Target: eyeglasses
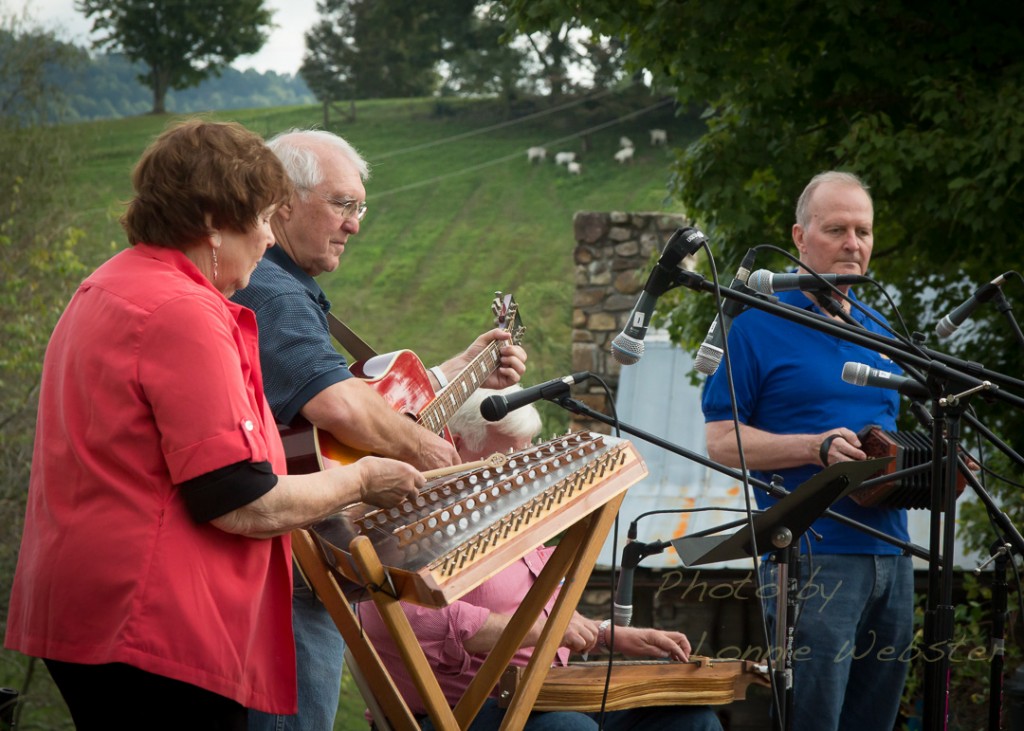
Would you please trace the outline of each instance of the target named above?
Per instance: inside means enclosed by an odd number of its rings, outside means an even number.
[[[334,212],[344,220],[355,218],[358,222],[363,219],[367,210],[367,204],[365,202],[359,202],[353,199],[341,200],[321,193],[317,193],[318,196],[328,203]]]

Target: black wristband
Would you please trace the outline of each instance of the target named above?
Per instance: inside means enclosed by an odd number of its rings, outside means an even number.
[[[837,433],[833,433],[824,438],[819,448],[819,457],[821,462],[824,466],[828,466],[829,464],[828,456],[832,442],[841,435]]]

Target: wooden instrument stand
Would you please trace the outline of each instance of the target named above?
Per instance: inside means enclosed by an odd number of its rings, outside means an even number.
[[[453,709],[449,705],[393,589],[389,591],[390,579],[369,538],[358,536],[349,544],[352,558],[389,631],[438,731],[465,731],[473,721],[551,596],[557,591],[558,596],[503,721],[501,731],[519,731],[525,725],[565,631],[573,615],[625,494],[623,490],[575,522],[567,531],[469,687]],[[364,633],[336,574],[313,532],[303,529],[292,533],[292,550],[298,564],[331,615],[378,702],[396,731],[418,731],[419,726],[368,637]],[[495,566],[495,573],[505,566]]]

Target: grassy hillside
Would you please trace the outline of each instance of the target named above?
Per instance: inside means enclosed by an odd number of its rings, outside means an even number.
[[[338,271],[321,279],[340,316],[380,351],[411,347],[428,365],[455,353],[489,325],[489,302],[495,289],[515,293],[528,329],[525,340],[531,356],[527,384],[569,373],[572,284],[573,214],[579,210],[678,211],[665,197],[671,150],[648,147],[648,128],[666,127],[671,143],[680,144],[697,129],[694,120],[676,118],[670,104],[642,114],[636,113],[658,102],[643,94],[582,103],[545,116],[543,104],[524,103],[511,111],[490,101],[466,101],[394,100],[360,102],[356,120],[330,127],[353,143],[372,164],[372,176],[367,185],[368,214],[344,255]],[[81,193],[74,205],[86,230],[90,264],[100,262],[124,244],[116,219],[128,194],[131,166],[147,143],[167,125],[169,118],[142,117],[78,125],[76,129],[82,160],[69,172]],[[234,119],[267,136],[294,127],[321,126],[321,108],[311,106],[210,114],[211,119]],[[573,177],[550,160],[556,150],[577,151],[583,175]],[[612,158],[623,134],[638,144],[632,165],[620,165]],[[537,144],[550,148],[547,163],[527,164],[525,148]],[[587,136],[588,152],[578,133],[603,126]],[[557,422],[562,416],[548,411],[549,420]]]
[[[388,100],[359,103],[356,120],[330,126],[351,141],[374,166],[367,187],[368,214],[344,255],[339,271],[321,279],[337,313],[379,350],[413,348],[429,366],[461,349],[490,324],[489,304],[495,289],[515,293],[528,329],[524,342],[530,354],[527,385],[570,372],[570,321],[574,279],[572,218],[578,210],[679,211],[665,195],[671,150],[648,147],[648,128],[667,128],[671,145],[682,145],[695,134],[699,123],[675,116],[671,105],[652,106],[658,102],[641,93],[569,105],[553,114],[542,115],[546,102],[523,102],[513,109],[486,100]],[[117,219],[130,192],[130,170],[145,147],[174,117],[142,117],[79,124],[70,129],[78,156],[65,172],[76,191],[67,204],[85,234],[80,255],[92,267],[126,245]],[[268,137],[289,128],[321,126],[321,108],[308,106],[209,114],[209,118],[235,120]],[[22,727],[67,728],[71,723],[30,707],[47,701],[30,695]],[[361,728],[361,702],[347,683],[338,728]],[[558,150],[577,151],[583,175],[571,176],[551,159]],[[624,134],[638,145],[633,165],[620,165],[612,158]],[[542,164],[528,165],[525,150],[535,144],[549,147],[549,160]],[[4,651],[4,685],[22,685],[11,654]],[[565,422],[565,414],[546,404],[549,429]]]

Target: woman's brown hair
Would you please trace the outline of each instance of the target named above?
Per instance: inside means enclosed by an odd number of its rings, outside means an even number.
[[[193,119],[169,127],[147,148],[134,168],[132,179],[135,194],[121,220],[131,244],[144,243],[181,249],[200,241],[210,234],[207,215],[213,228],[233,230],[242,233],[252,230],[257,224],[259,214],[272,206],[284,204],[290,197],[292,186],[280,161],[258,135],[233,122],[220,123]]]

